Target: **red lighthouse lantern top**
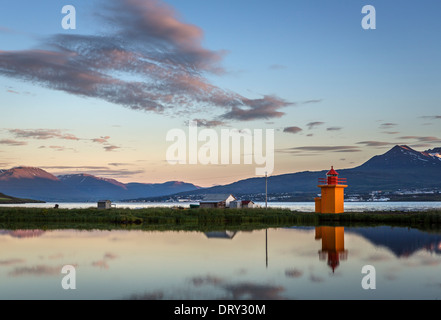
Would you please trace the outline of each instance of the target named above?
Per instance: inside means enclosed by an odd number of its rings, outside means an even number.
[[[328,171],[326,175],[326,178],[319,178],[319,183],[323,185],[333,185],[346,184],[346,179],[344,178],[338,178],[338,173],[331,165],[331,170]]]
[[[333,166],[331,166],[331,170],[329,172],[328,170],[327,177],[334,176],[338,176],[338,173],[334,170]]]

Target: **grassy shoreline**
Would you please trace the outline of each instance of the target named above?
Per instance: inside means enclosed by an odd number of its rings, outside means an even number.
[[[255,209],[185,209],[163,208],[127,209],[114,208],[109,210],[101,210],[93,208],[83,209],[22,208],[12,207],[1,207],[0,212],[0,228],[5,229],[99,229],[103,230],[124,229],[147,230],[196,230],[200,231],[229,230],[248,230],[294,226],[315,226],[320,225],[343,226],[377,226],[384,225],[409,227],[428,230],[441,231],[441,210],[432,210],[417,212],[380,211],[376,212],[349,212],[341,214],[321,214],[292,211],[288,209],[265,208]]]

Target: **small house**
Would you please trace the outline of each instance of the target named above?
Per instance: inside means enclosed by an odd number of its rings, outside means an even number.
[[[213,194],[211,195],[207,195],[204,199],[200,201],[200,208],[229,208],[231,202],[236,200],[236,199],[233,195],[229,194]]]
[[[243,200],[242,203],[242,207],[245,208],[255,208],[256,206],[254,202],[250,200]]]
[[[99,209],[110,209],[112,205],[111,201],[109,200],[100,200],[99,202],[98,200],[97,207]]]

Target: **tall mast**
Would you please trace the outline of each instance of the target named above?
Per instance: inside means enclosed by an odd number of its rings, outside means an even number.
[[[267,210],[267,172],[265,172],[265,207]]]

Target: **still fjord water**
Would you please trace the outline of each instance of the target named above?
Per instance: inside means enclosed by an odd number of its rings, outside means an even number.
[[[338,227],[295,227],[242,232],[221,231],[208,233],[198,232],[148,231],[0,230],[0,299],[165,299],[169,300],[192,299],[410,299],[441,299],[441,234],[424,232],[414,229],[391,227],[360,228]],[[61,284],[62,278],[61,267],[68,264],[76,267],[76,290],[64,290]],[[364,276],[361,272],[363,265],[373,265],[376,271],[376,290],[363,290],[361,283]]]

